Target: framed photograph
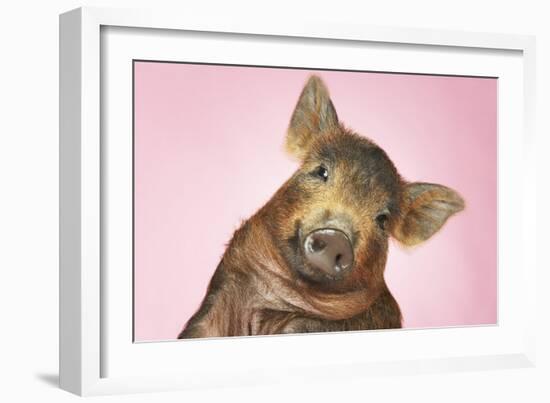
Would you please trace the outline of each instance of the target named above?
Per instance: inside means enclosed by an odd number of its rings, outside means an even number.
[[[300,379],[342,379],[379,373],[396,374],[534,366],[535,264],[532,237],[535,225],[532,115],[534,98],[534,39],[527,36],[351,26],[313,22],[217,21],[150,12],[85,8],[64,13],[60,18],[60,379],[62,389],[85,395],[284,382]]]

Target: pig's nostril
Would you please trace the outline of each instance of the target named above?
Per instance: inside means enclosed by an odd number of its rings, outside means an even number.
[[[325,243],[322,239],[316,238],[314,237],[310,243],[309,246],[312,252],[317,253],[322,251],[326,246],[326,241]]]

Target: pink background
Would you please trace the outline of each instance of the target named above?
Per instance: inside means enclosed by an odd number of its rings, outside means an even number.
[[[285,131],[298,96],[311,70],[298,70],[135,62],[135,341],[175,339],[186,321],[198,308],[210,279],[234,230],[268,200],[298,166],[283,150]],[[328,87],[340,119],[356,131],[371,138],[385,150],[406,179],[439,183],[457,189],[467,201],[466,210],[453,218],[428,242],[411,250],[404,250],[392,241],[386,271],[387,283],[400,305],[406,328],[493,324],[497,321],[496,209],[497,147],[496,111],[497,79],[317,71]]]

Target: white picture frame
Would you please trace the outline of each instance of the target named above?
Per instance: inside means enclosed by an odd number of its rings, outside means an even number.
[[[372,27],[304,21],[236,20],[211,20],[146,10],[126,10],[95,8],[82,8],[60,15],[60,386],[78,395],[90,395],[294,381],[298,379],[342,379],[379,373],[398,374],[531,366],[535,364],[534,327],[536,277],[535,246],[535,176],[533,119],[535,79],[535,39],[529,36],[399,28]],[[267,40],[274,44],[322,42],[335,50],[351,43],[360,50],[370,44],[395,49],[376,66],[379,70],[470,75],[496,75],[504,79],[499,91],[499,324],[491,327],[342,333],[310,336],[303,335],[204,340],[187,343],[133,343],[128,333],[131,280],[126,270],[108,271],[112,260],[127,265],[127,235],[132,221],[116,220],[104,212],[125,207],[129,187],[127,144],[123,140],[131,122],[127,107],[129,79],[102,81],[102,74],[123,75],[129,71],[118,67],[145,53],[149,58],[166,56],[189,31],[195,39],[216,33],[215,41],[228,42],[238,37],[243,49],[234,46],[230,52],[208,53],[208,43],[194,44],[191,40],[178,52],[194,52],[193,62],[233,62],[245,60],[269,66],[275,53],[253,51],[249,47]],[[313,347],[338,343],[351,350],[360,343],[370,347],[357,356],[348,354],[315,356]],[[404,64],[398,54],[411,49],[423,56]],[[450,56],[438,65],[429,52],[446,52]],[[141,34],[138,55],[131,38]],[[117,164],[108,163],[114,152],[123,159]],[[347,61],[361,68],[361,61],[352,57]],[[337,68],[342,59],[322,67]],[[112,184],[127,192],[116,194]],[[120,241],[121,248],[112,248],[110,243]],[[115,129],[122,135],[109,135]],[[428,69],[426,61],[435,62]],[[109,297],[115,291],[118,298]]]

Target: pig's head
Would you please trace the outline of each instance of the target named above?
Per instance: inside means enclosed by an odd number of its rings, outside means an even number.
[[[340,123],[326,87],[318,77],[314,76],[309,79],[300,96],[290,121],[286,144],[288,151],[300,161],[301,166],[277,193],[273,199],[277,213],[271,217],[285,260],[301,279],[315,286],[336,290],[355,289],[361,287],[376,287],[384,283],[383,275],[390,237],[407,246],[419,244],[434,235],[451,216],[464,208],[463,199],[453,190],[442,185],[404,181],[385,152],[373,142],[348,130]]]

